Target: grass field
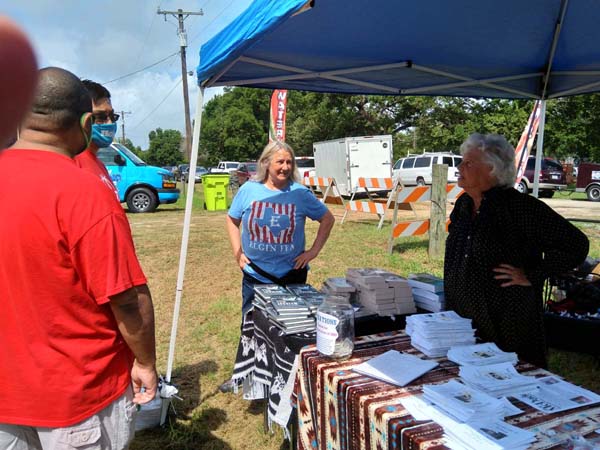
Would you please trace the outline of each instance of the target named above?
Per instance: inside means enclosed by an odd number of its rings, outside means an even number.
[[[178,416],[168,427],[138,433],[131,448],[135,450],[194,449],[259,449],[272,450],[286,448],[280,429],[271,434],[263,432],[262,402],[249,402],[236,395],[220,393],[217,388],[221,382],[230,376],[237,347],[240,319],[240,272],[232,256],[224,225],[225,213],[203,211],[202,187],[196,186],[187,265],[176,346],[173,382],[179,385],[183,401],[174,400]],[[338,221],[324,250],[313,263],[308,282],[319,288],[327,277],[343,275],[348,267],[364,266],[385,268],[401,274],[418,271],[442,275],[443,265],[441,260],[430,261],[427,256],[427,241],[418,237],[396,241],[393,254],[389,256],[386,250],[390,228],[389,223],[379,232],[373,220],[353,218],[340,226],[342,209],[332,209]],[[178,204],[161,206],[154,214],[128,214],[138,254],[148,278],[154,301],[157,327],[158,372],[165,373],[171,327],[184,211],[183,195]],[[551,351],[551,370],[600,393],[600,365],[591,357],[574,353]],[[600,257],[600,225],[581,226],[592,242],[591,256]],[[314,222],[307,225],[307,242],[312,242],[317,228]]]

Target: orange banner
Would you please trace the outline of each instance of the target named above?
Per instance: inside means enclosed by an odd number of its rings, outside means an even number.
[[[274,90],[271,99],[269,134],[269,142],[278,141],[285,142],[286,126],[287,91],[288,90]]]

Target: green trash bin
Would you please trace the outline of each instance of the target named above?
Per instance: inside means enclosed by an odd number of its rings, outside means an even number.
[[[225,210],[228,208],[227,201],[227,190],[229,183],[229,174],[206,174],[202,176],[202,182],[205,199],[205,209],[210,211]]]

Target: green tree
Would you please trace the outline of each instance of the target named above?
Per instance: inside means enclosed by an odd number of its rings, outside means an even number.
[[[149,164],[159,166],[174,166],[183,162],[183,155],[181,151],[182,137],[180,131],[170,129],[164,130],[159,128],[149,133],[149,149],[144,155],[144,160]]]
[[[223,95],[219,95],[210,100],[205,106],[201,132],[200,147],[203,156],[209,165],[214,165],[220,160],[229,160],[240,161],[257,159],[268,140],[268,127],[271,90],[240,88],[227,88]]]
[[[132,141],[128,138],[126,138],[124,142],[120,138],[115,140],[119,143],[120,143],[126,147],[139,157],[144,157],[142,156],[146,154],[144,153],[140,146],[135,146]]]

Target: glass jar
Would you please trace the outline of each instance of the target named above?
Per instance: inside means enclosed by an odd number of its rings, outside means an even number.
[[[317,334],[316,339],[318,351],[322,354],[339,360],[348,358],[352,353],[354,346],[354,310],[347,297],[342,296],[328,295],[318,309],[316,318],[317,328]]]

